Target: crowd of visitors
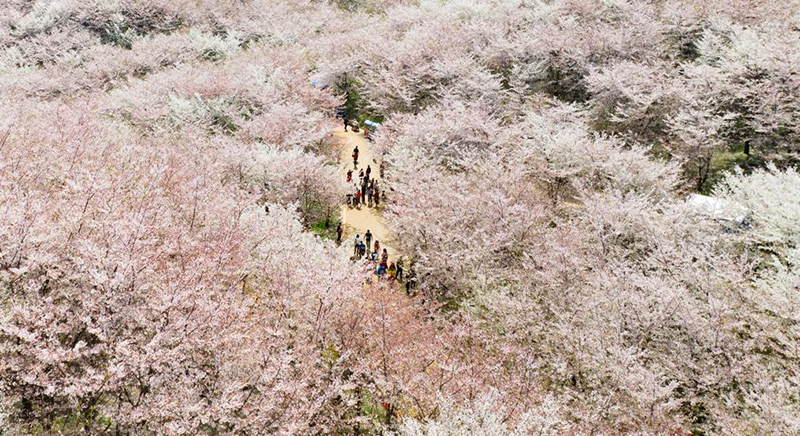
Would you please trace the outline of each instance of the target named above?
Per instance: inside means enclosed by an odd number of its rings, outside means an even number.
[[[353,241],[353,261],[364,260],[372,266],[378,277],[385,278],[390,281],[405,281],[406,292],[410,293],[416,282],[413,272],[407,279],[404,275],[404,267],[402,257],[395,262],[389,260],[389,254],[386,248],[381,249],[381,243],[369,229],[362,235],[357,233]],[[359,209],[363,206],[378,208],[384,198],[384,192],[379,187],[378,180],[374,177],[371,164],[359,170],[358,166],[359,150],[357,146],[352,151],[353,167],[346,172],[346,182],[352,185],[352,191],[346,195],[346,202],[349,207]],[[336,230],[337,243],[341,243],[342,233],[342,227],[340,222]],[[385,166],[382,162],[378,168],[382,178]],[[358,180],[355,180],[357,172]]]
[[[372,167],[369,165],[364,169],[359,170],[358,176],[359,180],[355,183],[353,175],[357,168],[357,164],[358,148],[356,147],[353,152],[354,160],[354,168],[346,173],[346,183],[352,183],[352,191],[346,195],[346,203],[349,207],[359,209],[364,205],[378,208],[386,193],[380,189],[377,180],[372,175]]]
[[[389,256],[388,251],[385,247],[381,250],[380,242],[375,238],[372,252],[368,251],[373,240],[373,234],[368,229],[362,240],[361,234],[357,234],[354,239],[354,243],[353,260],[359,260],[364,259],[372,264],[375,268],[376,273],[379,277],[386,278],[391,281],[395,280],[402,281],[404,276],[403,261],[401,257],[397,262],[389,262]]]

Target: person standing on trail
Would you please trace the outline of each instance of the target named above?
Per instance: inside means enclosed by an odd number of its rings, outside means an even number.
[[[369,164],[366,170],[366,175],[369,176],[370,176],[371,172],[371,168]]]
[[[363,183],[361,187],[361,195],[363,199],[366,195],[366,183]]]
[[[361,197],[361,191],[359,190],[357,190],[355,196],[355,204],[357,209],[360,209]]]
[[[346,116],[343,116],[344,130],[346,132],[347,132],[347,128],[349,124]]]
[[[355,237],[354,244],[354,256],[357,256],[358,254],[359,246],[361,241],[360,236],[358,233]]]
[[[371,255],[371,258],[372,262],[377,262],[378,258],[378,253],[377,251],[373,251]]]
[[[374,251],[376,252],[380,252],[380,244],[378,240],[376,238],[374,246]]]
[[[411,291],[416,285],[416,277],[413,273],[413,269],[412,272],[409,278],[410,279],[406,281],[406,291],[407,295],[411,296]]]
[[[388,253],[386,248],[384,248],[382,254],[381,259],[383,263],[386,263],[388,260]]]
[[[369,229],[366,233],[365,236],[365,242],[367,247],[369,247],[371,243],[372,239],[372,235]]]
[[[359,150],[357,146],[356,146],[353,151],[353,154],[354,164],[357,164],[359,154]]]
[[[396,280],[398,281],[402,281],[403,279],[402,256],[401,259],[397,261],[396,274]]]
[[[372,207],[373,199],[373,190],[371,186],[367,188],[367,192],[366,196],[368,205],[368,207]]]
[[[377,188],[375,188],[374,191],[374,199],[373,199],[375,207],[377,208],[379,205],[380,197],[379,192]]]
[[[352,179],[353,170],[348,170],[347,175],[346,182],[349,183],[353,180]]]
[[[340,244],[341,243],[342,231],[342,226],[340,221],[337,226],[336,232],[337,236],[336,240],[337,244]]]

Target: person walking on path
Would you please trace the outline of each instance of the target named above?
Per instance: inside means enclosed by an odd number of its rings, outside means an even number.
[[[353,156],[354,167],[356,167],[358,163],[358,159],[359,153],[358,147],[356,146],[353,151],[352,158]]]
[[[366,170],[366,175],[369,176],[370,176],[371,170],[371,168],[369,164]]]
[[[375,251],[380,253],[380,244],[378,240],[376,238],[374,246],[374,251]]]
[[[366,194],[366,183],[363,183],[361,186],[361,197],[364,198],[365,198]]]
[[[353,180],[352,179],[353,170],[348,170],[347,175],[346,182],[349,183]]]
[[[355,237],[354,244],[354,257],[357,257],[360,243],[361,241],[360,236],[358,233]]]
[[[412,269],[412,273],[409,278],[406,282],[406,291],[407,295],[411,296],[411,290],[415,288],[416,286],[416,277],[417,276],[413,275],[413,271]]]
[[[386,248],[384,248],[382,254],[381,259],[383,263],[386,263],[388,260],[388,253]]]
[[[344,131],[347,132],[347,128],[349,124],[348,121],[347,117],[343,117]]]
[[[367,192],[366,197],[368,201],[368,207],[372,207],[373,199],[373,190],[371,186],[367,188]]]
[[[337,244],[340,244],[341,243],[342,231],[342,226],[340,221],[337,226],[336,233],[337,237],[336,240]]]
[[[403,260],[403,256],[400,256],[397,261],[396,263],[397,269],[397,279],[398,281],[402,280],[403,272],[403,265],[404,261]]]
[[[361,198],[362,200],[361,191],[359,190],[357,190],[355,196],[355,200],[356,208],[359,209],[361,208]]]
[[[394,262],[391,262],[388,269],[389,277],[390,280],[394,280],[396,277],[397,268],[396,267]]]
[[[397,262],[396,273],[396,279],[398,282],[403,280],[403,279],[403,278],[402,258]]]
[[[378,189],[374,189],[374,196],[373,201],[376,208],[379,206],[380,196]]]
[[[372,239],[372,235],[369,229],[366,233],[365,236],[365,242],[367,247],[369,247],[371,243]]]

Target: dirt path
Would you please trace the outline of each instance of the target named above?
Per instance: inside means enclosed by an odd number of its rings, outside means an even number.
[[[373,241],[377,239],[380,243],[381,249],[386,248],[389,254],[390,261],[394,261],[397,256],[392,243],[392,237],[386,226],[384,221],[378,210],[362,205],[360,209],[350,208],[345,205],[341,205],[341,214],[344,230],[342,240],[343,245],[352,247],[354,237],[357,233],[363,238],[368,229],[373,235]],[[353,169],[352,152],[355,147],[359,147],[359,154],[358,169],[354,171],[353,177],[354,183],[358,183],[358,170],[362,169],[366,170],[367,166],[371,167],[371,177],[377,180],[381,191],[384,191],[383,181],[380,177],[379,170],[380,161],[374,158],[371,145],[364,137],[362,133],[344,132],[342,128],[338,128],[333,133],[334,138],[340,149],[340,175],[345,181],[347,171]],[[369,247],[370,252],[375,247]]]

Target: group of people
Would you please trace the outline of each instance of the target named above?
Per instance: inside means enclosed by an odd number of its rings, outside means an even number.
[[[353,174],[357,167],[358,146],[353,151],[354,160],[354,169],[348,171],[346,177],[346,183],[353,183],[354,193],[348,193],[346,201],[349,206],[359,208],[365,204],[369,207],[378,207],[383,196],[383,192],[379,190],[377,180],[371,177],[372,169],[369,164],[365,170],[361,169],[358,175],[359,179],[358,183],[354,181]]]
[[[366,173],[363,169],[360,172],[358,182],[353,182],[352,170],[347,172],[347,181],[353,183],[353,193],[348,193],[346,201],[349,206],[360,209],[363,204],[369,207],[378,207],[384,194],[379,190],[377,181],[369,176],[371,168],[368,165]]]
[[[362,240],[360,233],[355,236],[353,248],[353,260],[365,259],[375,266],[375,272],[380,277],[385,277],[391,281],[395,280],[402,281],[404,273],[402,258],[395,262],[389,262],[389,256],[386,248],[381,249],[380,243],[368,229]],[[347,206],[359,208],[365,204],[369,207],[378,207],[384,196],[384,192],[379,190],[377,181],[372,175],[372,169],[370,165],[363,169],[358,170],[358,164],[359,150],[357,146],[352,150],[353,169],[347,171],[346,182],[353,184],[354,193],[347,194]],[[342,231],[341,222],[336,229],[337,237],[337,242],[341,244]],[[413,277],[406,284],[407,292],[409,292],[415,281]],[[359,181],[354,181],[354,171],[358,171]],[[379,168],[382,177],[383,169],[383,163]]]
[[[396,262],[388,262],[388,253],[385,247],[381,253],[380,243],[376,238],[374,241],[373,251],[367,252],[373,241],[373,236],[369,229],[366,231],[363,241],[358,233],[355,237],[353,258],[356,260],[364,258],[376,265],[376,272],[379,277],[386,277],[390,280],[403,280],[403,275],[402,258]]]

